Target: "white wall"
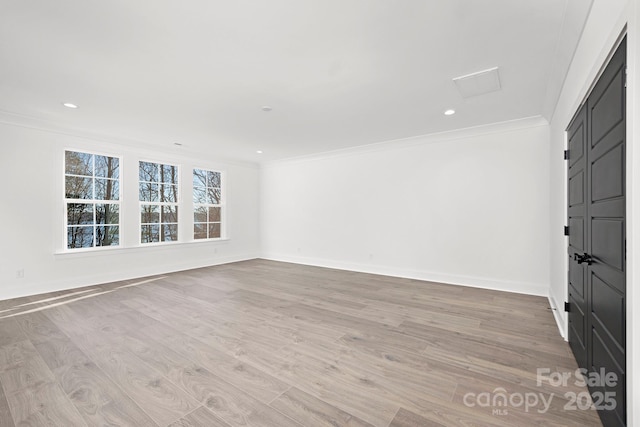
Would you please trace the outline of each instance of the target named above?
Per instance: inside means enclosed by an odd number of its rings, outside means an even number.
[[[258,213],[258,169],[256,165],[221,161],[188,155],[177,149],[155,150],[129,148],[121,143],[97,141],[88,138],[0,123],[0,180],[3,189],[0,222],[3,226],[0,242],[0,299],[16,297],[93,284],[253,258],[259,256]],[[228,240],[219,241],[183,243],[141,247],[139,243],[137,188],[137,163],[140,158],[177,163],[181,166],[184,185],[191,182],[190,171],[192,167],[207,167],[224,171],[228,186],[227,209],[228,224],[227,229]],[[63,161],[65,148],[102,152],[122,156],[121,174],[122,184],[121,241],[127,248],[102,250],[98,252],[64,253],[63,212]],[[185,220],[189,215],[190,197],[183,196],[183,206],[179,213]],[[180,239],[189,239],[191,231],[188,225],[180,229]],[[17,278],[17,271],[24,269],[24,278]]]
[[[640,292],[637,287],[640,267],[640,228],[636,222],[640,217],[640,150],[637,146],[640,122],[636,119],[640,97],[639,63],[640,53],[638,26],[640,22],[640,0],[595,0],[550,125],[550,209],[551,214],[550,255],[551,275],[550,300],[559,306],[567,299],[567,240],[562,235],[562,226],[566,224],[566,165],[562,158],[562,152],[565,148],[565,129],[595,80],[626,26],[628,53],[627,108],[627,402],[627,425],[640,425],[640,376],[636,373],[640,365],[640,316],[634,314],[640,303]],[[565,337],[567,332],[567,313],[557,311],[560,329]]]
[[[548,127],[545,121],[538,118],[474,129],[392,142],[310,158],[279,162],[264,167],[261,172],[261,232],[264,256],[272,259],[491,288],[541,295],[548,295]]]

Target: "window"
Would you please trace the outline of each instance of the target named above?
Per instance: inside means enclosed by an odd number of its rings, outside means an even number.
[[[120,201],[119,158],[74,151],[65,151],[65,192],[67,249],[73,249],[112,246],[119,246]]]
[[[193,191],[194,213],[194,240],[220,238],[222,233],[222,211],[221,174],[220,172],[199,169],[193,169]]]
[[[141,218],[141,243],[178,241],[178,166],[139,161],[139,195]]]

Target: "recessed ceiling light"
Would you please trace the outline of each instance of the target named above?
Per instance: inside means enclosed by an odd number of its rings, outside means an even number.
[[[257,154],[261,154],[264,152],[261,150],[257,150],[256,152]]]
[[[267,112],[269,112],[273,110],[274,109],[270,106],[265,106],[261,107],[262,111]]]
[[[449,109],[445,111],[444,114],[448,116],[454,115],[456,113],[455,110],[451,109]]]
[[[79,108],[78,107],[78,105],[71,103],[63,103],[62,105],[68,108],[75,109]]]

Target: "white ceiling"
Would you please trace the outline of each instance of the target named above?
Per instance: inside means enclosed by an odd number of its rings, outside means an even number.
[[[166,147],[180,141],[184,150],[230,158],[260,162],[538,115],[550,118],[592,0],[226,0],[54,0],[3,0],[0,5],[0,109],[13,116],[70,129]],[[463,99],[452,78],[498,66],[502,90],[477,97]],[[80,105],[76,111],[61,106],[62,101]],[[442,115],[450,107],[458,112],[453,116]],[[267,113],[260,108],[269,104],[274,110]]]

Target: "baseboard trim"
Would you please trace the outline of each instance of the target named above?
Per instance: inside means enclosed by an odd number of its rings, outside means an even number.
[[[565,320],[560,312],[560,308],[557,303],[554,297],[549,293],[548,298],[549,302],[560,333],[562,337],[565,341],[568,341],[568,335],[566,327],[566,323]]]
[[[544,284],[512,281],[468,276],[454,275],[436,272],[406,269],[377,265],[352,263],[333,260],[268,253],[261,255],[262,259],[343,270],[419,280],[471,287],[508,292],[538,296],[549,297],[549,286]]]
[[[0,296],[0,300],[5,300],[30,296],[53,292],[70,290],[85,287],[120,281],[138,279],[146,277],[173,273],[181,271],[214,266],[249,260],[259,258],[258,254],[246,254],[226,257],[218,257],[214,259],[204,261],[190,262],[168,265],[156,266],[152,269],[147,268],[130,271],[123,273],[116,272],[112,274],[104,274],[92,276],[84,276],[52,281],[33,282],[18,289],[14,288],[8,292]]]

